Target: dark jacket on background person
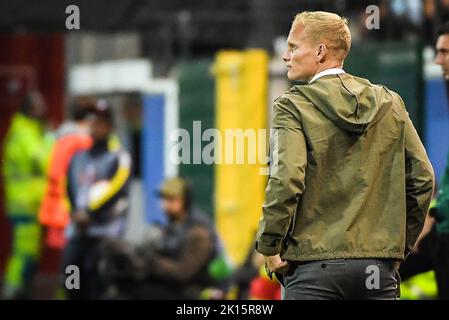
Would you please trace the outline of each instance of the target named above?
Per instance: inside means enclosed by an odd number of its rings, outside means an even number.
[[[219,237],[215,230],[211,221],[197,210],[193,210],[181,221],[171,221],[166,225],[150,225],[142,239],[139,243],[132,243],[123,239],[106,239],[101,243],[99,256],[100,276],[105,284],[107,283],[104,298],[109,299],[143,299],[147,300],[210,299],[222,298],[229,286],[229,279],[233,270]]]
[[[211,279],[208,269],[211,262],[221,254],[221,250],[219,241],[211,222],[205,216],[194,210],[181,222],[170,222],[164,229],[160,244],[151,260],[151,278],[156,279],[156,281],[179,292],[183,292],[182,296],[185,298],[198,298],[198,294],[205,288],[214,284],[213,278]]]
[[[434,173],[422,144],[399,95],[380,85],[373,85],[367,80],[347,74],[325,76],[308,85],[297,85],[276,100],[274,105],[273,134],[270,141],[270,173],[256,245],[258,251],[266,256],[280,254],[283,260],[304,261],[349,258],[384,258],[403,259],[411,250],[421,231],[429,206],[434,186]]]
[[[227,282],[216,278],[210,269],[214,262],[221,258],[224,253],[217,235],[210,221],[205,217],[193,210],[194,214],[189,214],[183,222],[171,222],[165,226],[153,226],[151,232],[157,235],[136,245],[122,239],[110,239],[103,241],[100,249],[101,275],[113,290],[105,290],[112,295],[105,294],[107,299],[148,299],[152,300],[179,299],[199,299],[204,289],[213,288],[219,289]]]

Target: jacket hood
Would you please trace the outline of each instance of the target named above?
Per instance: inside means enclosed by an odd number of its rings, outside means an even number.
[[[393,101],[393,97],[385,87],[371,84],[368,80],[360,78],[347,74],[341,74],[339,75],[325,76],[308,85],[298,85],[294,86],[292,91],[301,93],[308,100],[338,127],[348,132],[360,135],[367,131],[369,127],[380,119]]]

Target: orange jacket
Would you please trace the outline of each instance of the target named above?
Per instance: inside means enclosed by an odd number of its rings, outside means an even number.
[[[69,206],[66,196],[66,178],[70,162],[72,158],[77,152],[88,149],[92,146],[92,139],[88,134],[76,133],[72,133],[63,136],[56,141],[51,154],[46,191],[39,210],[39,220],[44,226],[56,228],[64,228],[70,221]]]

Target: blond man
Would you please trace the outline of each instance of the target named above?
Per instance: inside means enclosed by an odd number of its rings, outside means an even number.
[[[351,46],[351,36],[346,19],[328,12],[302,12],[295,17],[288,38],[288,48],[283,56],[288,72],[288,80],[303,80],[306,84],[294,86],[275,101],[272,126],[275,130],[270,142],[270,172],[256,244],[256,249],[265,256],[268,272],[275,273],[283,286],[283,299],[396,299],[398,291],[397,267],[413,247],[421,231],[429,206],[434,186],[434,173],[422,144],[399,95],[383,86],[371,84],[368,80],[347,74],[342,68]]]

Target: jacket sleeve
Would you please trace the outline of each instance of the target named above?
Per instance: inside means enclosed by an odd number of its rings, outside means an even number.
[[[131,164],[132,164],[130,155],[124,149],[117,152],[117,164],[116,169],[112,176],[108,181],[95,184],[92,186],[89,192],[89,197],[88,212],[94,213],[111,203],[126,187],[131,173]]]
[[[428,158],[424,147],[407,113],[405,127],[405,153],[406,185],[406,232],[405,257],[410,252],[422,230],[426,216],[428,212],[434,189],[434,174],[432,166]]]
[[[78,188],[77,189],[76,183],[73,179],[74,173],[73,174],[74,168],[74,163],[79,155],[75,154],[71,159],[69,163],[69,165],[67,173],[66,193],[70,204],[70,210],[69,210],[71,215],[80,209],[77,205],[76,200],[76,192]]]
[[[272,133],[270,139],[270,152],[269,159],[270,173],[266,190],[265,191],[265,201],[262,208],[263,214],[260,220],[259,225],[256,242],[256,250],[266,256],[272,256],[280,253],[283,241],[286,236],[293,218],[296,212],[299,199],[305,188],[305,169],[307,162],[307,151],[305,138],[302,129],[299,112],[293,104],[286,98],[281,97],[274,103]]]

